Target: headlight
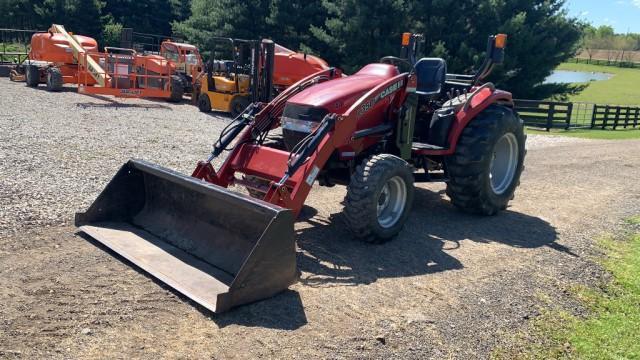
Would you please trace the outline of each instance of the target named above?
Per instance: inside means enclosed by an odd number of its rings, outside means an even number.
[[[285,117],[283,116],[281,119],[282,128],[285,129],[299,132],[308,133],[312,132],[319,126],[318,122],[302,120]]]

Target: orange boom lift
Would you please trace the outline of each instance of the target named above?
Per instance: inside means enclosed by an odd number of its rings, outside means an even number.
[[[131,49],[114,48],[106,47],[104,52],[99,52],[97,42],[92,38],[70,33],[61,25],[53,24],[47,32],[34,34],[31,41],[31,51],[24,67],[27,86],[35,87],[44,82],[49,91],[60,91],[65,83],[77,84],[79,93],[111,95],[121,97],[147,97],[166,98],[171,101],[181,101],[184,90],[180,78],[174,75],[175,66],[161,56],[153,55],[140,55]]]

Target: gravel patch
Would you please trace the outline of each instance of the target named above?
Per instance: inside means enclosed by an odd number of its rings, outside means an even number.
[[[528,133],[527,138],[526,149],[537,149],[549,147],[560,146],[570,146],[576,144],[586,144],[591,142],[598,141],[598,140],[587,139],[570,137],[553,135],[545,136],[547,135],[529,134]]]
[[[174,104],[160,100],[118,99],[107,97],[94,97],[77,94],[74,88],[68,86],[63,93],[48,93],[42,86],[36,90],[27,87],[22,83],[14,83],[0,77],[0,89],[4,95],[0,109],[0,158],[0,197],[4,200],[0,213],[0,231],[16,232],[25,227],[72,224],[74,213],[88,206],[120,167],[130,158],[141,158],[189,174],[199,159],[206,157],[216,136],[230,120],[226,117],[200,113],[197,108],[186,103]]]

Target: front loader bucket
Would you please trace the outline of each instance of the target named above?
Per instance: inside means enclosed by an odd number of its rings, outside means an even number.
[[[79,229],[160,280],[215,313],[223,312],[235,306],[270,297],[285,289],[297,279],[296,260],[293,228],[294,218],[291,210],[248,197],[185,175],[142,161],[130,160],[120,170],[86,212],[76,214],[75,222]]]

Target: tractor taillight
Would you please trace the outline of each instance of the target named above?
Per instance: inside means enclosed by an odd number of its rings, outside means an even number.
[[[402,46],[409,46],[412,33],[406,32],[402,34]]]
[[[507,35],[505,34],[497,34],[495,37],[495,47],[500,49],[504,49],[506,47]]]

